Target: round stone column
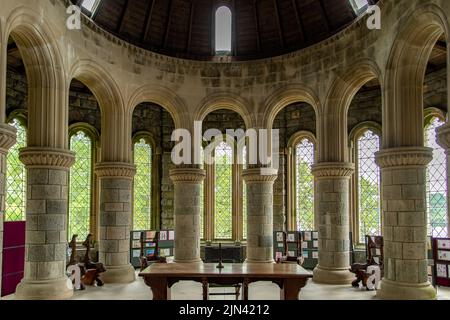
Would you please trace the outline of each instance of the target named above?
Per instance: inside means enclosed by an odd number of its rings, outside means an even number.
[[[16,289],[15,299],[31,299],[36,300],[65,299],[73,296],[73,285],[66,275],[67,224],[68,202],[68,179],[69,169],[75,161],[75,154],[66,150],[37,147],[30,147],[21,150],[20,159],[26,167],[27,171],[26,233],[25,276]]]
[[[170,171],[170,177],[174,184],[174,214],[175,236],[174,261],[177,263],[198,263],[202,262],[200,255],[200,225],[201,193],[201,184],[207,175],[204,170],[196,168],[177,168]]]
[[[427,224],[426,201],[426,166],[432,159],[432,149],[421,147],[404,147],[380,151],[376,155],[376,162],[380,166],[382,174],[382,197],[384,252],[384,277],[381,283],[381,289],[377,292],[377,296],[383,299],[404,300],[416,300],[435,299],[436,291],[428,281],[427,270],[428,261],[427,256]]]
[[[0,293],[2,286],[2,267],[3,245],[3,229],[4,217],[5,205],[6,183],[6,173],[7,171],[6,162],[8,150],[16,143],[16,129],[6,124],[0,124]]]
[[[313,172],[315,179],[315,209],[318,222],[319,242],[319,260],[318,265],[314,270],[313,280],[318,283],[331,284],[349,284],[354,280],[355,276],[349,271],[350,265],[350,219],[349,198],[350,178],[354,172],[354,165],[350,163],[321,163],[313,166]]]
[[[243,178],[246,182],[247,194],[247,254],[246,263],[274,263],[273,250],[273,186],[274,182],[277,178],[277,170],[262,168],[247,169],[243,173]]]
[[[450,143],[450,123],[447,123],[441,127],[437,129],[438,141],[439,145],[446,150],[447,162],[447,199],[448,199],[450,199]],[[447,226],[448,236],[450,236],[450,201],[448,200],[447,203]]]
[[[100,224],[99,261],[105,265],[107,271],[101,275],[102,279],[106,283],[127,283],[135,281],[135,270],[130,263],[130,234],[132,223],[132,185],[134,176],[136,172],[135,166],[127,163],[100,163],[95,166],[95,171],[100,183]]]

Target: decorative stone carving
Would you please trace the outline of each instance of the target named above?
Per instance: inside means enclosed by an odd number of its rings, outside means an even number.
[[[5,124],[0,124],[0,153],[6,154],[11,147],[16,143],[17,135],[17,130],[13,127],[9,125]]]
[[[259,183],[274,182],[278,177],[278,172],[276,169],[264,168],[253,168],[249,169],[243,171],[242,177],[246,183]]]
[[[109,163],[100,163],[95,166],[95,172],[99,178],[107,177],[112,178],[112,177],[128,179],[133,179],[136,173],[136,166],[128,163],[111,162]]]
[[[30,147],[21,149],[19,157],[23,164],[28,168],[55,168],[53,167],[69,169],[73,165],[75,161],[75,153],[67,150],[51,148],[35,147]]]
[[[351,177],[355,170],[354,164],[350,163],[320,163],[313,166],[312,171],[313,174],[316,179],[324,178],[343,177]]]
[[[206,175],[205,170],[196,168],[178,168],[170,170],[170,177],[174,184],[185,183],[197,183],[201,182],[205,179]]]
[[[432,160],[433,152],[432,148],[420,147],[405,147],[403,148],[398,148],[383,150],[376,153],[376,163],[382,168],[390,168],[410,166],[426,166]]]

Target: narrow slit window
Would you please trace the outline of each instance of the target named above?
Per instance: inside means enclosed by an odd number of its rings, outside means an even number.
[[[84,0],[82,3],[82,7],[91,13],[93,13],[97,7],[99,2],[101,2],[98,0]]]
[[[223,7],[218,8],[216,12],[215,27],[215,48],[216,54],[221,55],[230,54],[232,47],[232,14],[230,9],[225,6],[221,6]]]

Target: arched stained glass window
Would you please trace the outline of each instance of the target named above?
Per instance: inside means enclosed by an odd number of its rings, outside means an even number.
[[[447,222],[447,180],[446,157],[445,150],[437,144],[436,129],[445,124],[445,123],[436,117],[434,117],[426,128],[425,133],[425,142],[426,146],[433,149],[433,159],[427,168],[427,200],[428,230],[429,236],[438,237],[448,237]]]
[[[146,230],[151,229],[152,192],[152,147],[143,139],[141,139],[134,144],[134,163],[136,166],[136,174],[134,180],[134,207],[133,230]]]
[[[215,148],[215,188],[214,233],[216,239],[228,240],[233,238],[232,229],[233,222],[232,218],[233,214],[233,203],[232,199],[233,185],[233,171],[232,167],[233,161],[233,152],[231,147],[224,142]]]
[[[69,199],[69,212],[68,235],[69,239],[76,233],[80,239],[85,239],[90,232],[91,197],[92,189],[92,150],[93,146],[92,139],[82,131],[78,131],[70,137],[70,150],[76,154],[76,159],[75,163],[70,170]]]
[[[380,189],[380,171],[375,161],[375,153],[380,150],[380,137],[371,130],[368,130],[358,137],[356,142],[357,176],[359,231],[359,242],[364,244],[366,235],[381,235],[381,212]]]
[[[19,152],[21,148],[25,148],[27,145],[27,135],[26,128],[19,119],[13,119],[10,123],[10,125],[17,129],[17,139],[16,143],[9,151],[7,157],[6,189],[5,202],[5,221],[24,221],[26,218],[26,171],[25,167],[19,159]]]
[[[306,138],[305,138],[296,146],[295,165],[295,171],[296,201],[296,210],[297,228],[300,230],[314,230],[314,178],[312,172],[312,167],[314,163],[314,156],[315,150],[313,142]]]
[[[223,6],[218,8],[216,12],[215,29],[215,50],[217,54],[226,54],[231,52],[232,46],[232,14],[230,8]]]

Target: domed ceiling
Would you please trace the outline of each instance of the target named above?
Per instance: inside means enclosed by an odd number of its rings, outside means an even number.
[[[215,54],[214,41],[214,26],[215,12],[218,7],[225,5],[231,9],[233,25],[232,48],[231,54],[235,60],[248,60],[273,56],[295,51],[323,40],[338,32],[354,21],[357,16],[349,0],[101,0],[91,17],[102,28],[130,43],[155,52],[177,57],[200,60],[211,60]],[[81,4],[83,0],[71,0],[77,4]],[[369,0],[370,4],[378,0]]]

